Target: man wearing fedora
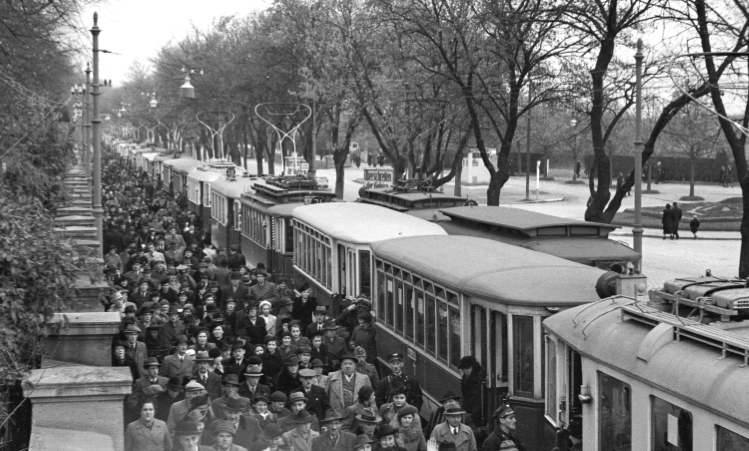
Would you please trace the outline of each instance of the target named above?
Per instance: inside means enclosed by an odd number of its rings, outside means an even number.
[[[431,433],[431,439],[435,439],[437,443],[450,442],[454,444],[456,451],[477,451],[477,446],[473,431],[469,427],[462,423],[462,418],[465,413],[457,401],[449,401],[446,405],[444,414],[446,421],[437,425]]]
[[[374,440],[375,438],[375,430],[377,426],[382,420],[382,419],[377,412],[376,407],[365,407],[360,414],[355,417],[356,421],[354,430],[357,435],[366,435],[369,439]]]
[[[155,399],[156,405],[156,418],[166,422],[168,419],[169,414],[172,405],[184,399],[183,387],[179,378],[174,377],[169,379],[165,387],[165,391],[156,395]]]
[[[335,409],[339,414],[345,412],[346,408],[356,403],[359,391],[362,386],[371,386],[369,378],[365,375],[355,371],[356,358],[351,354],[348,353],[341,356],[341,370],[329,374],[326,390],[331,408]]]
[[[327,394],[324,388],[313,384],[313,380],[316,375],[315,371],[311,369],[300,369],[298,373],[301,388],[297,390],[303,393],[307,400],[306,409],[316,416],[321,422],[324,417],[324,413],[330,409]]]
[[[212,402],[212,407],[214,414],[217,418],[223,418],[225,417],[224,413],[226,404],[228,403],[230,398],[237,398],[246,402],[244,403],[249,403],[249,399],[238,394],[239,389],[241,384],[237,375],[235,374],[224,374],[222,381],[222,391],[223,395]]]
[[[234,425],[231,421],[225,420],[215,420],[211,425],[210,430],[212,439],[215,444],[209,449],[213,451],[247,451],[248,448],[236,444],[236,438]]]
[[[142,330],[133,323],[130,323],[125,327],[124,332],[126,338],[125,357],[126,362],[136,368],[140,377],[145,376],[146,372],[144,365],[148,351],[144,342],[138,341],[138,337],[141,331]]]
[[[159,334],[159,338],[162,348],[166,348],[170,347],[175,337],[185,333],[185,325],[180,319],[180,313],[176,305],[172,305],[168,311],[168,317],[169,321],[162,325]]]
[[[249,404],[245,398],[231,397],[226,404],[221,420],[226,421],[232,426],[234,433],[234,444],[244,448],[250,449],[253,443],[258,437],[261,432],[261,428],[258,420],[247,414]],[[208,442],[211,438],[205,437],[203,441],[204,444],[213,444]]]
[[[417,380],[412,377],[405,374],[402,354],[396,352],[388,355],[388,361],[392,372],[381,380],[377,388],[376,397],[378,406],[392,401],[391,393],[393,393],[393,388],[399,386],[403,386],[407,403],[415,407],[420,410],[423,403],[423,394],[421,389]]]
[[[434,411],[431,416],[427,428],[427,433],[431,432],[437,425],[445,421],[444,412],[448,403],[453,402],[458,402],[458,404],[462,397],[451,390],[447,390],[443,395],[442,399],[439,400],[441,406]],[[476,432],[474,422],[470,413],[466,413],[463,417],[462,422]]]
[[[175,435],[177,425],[183,421],[191,409],[191,401],[205,394],[204,386],[195,381],[190,381],[185,387],[185,398],[181,401],[176,402],[171,406],[167,420],[167,426],[173,438]]]
[[[264,376],[262,369],[259,365],[251,365],[244,371],[245,381],[239,388],[238,395],[250,399],[257,394],[261,394],[267,396],[271,396],[271,390],[269,386],[259,383],[260,379]]]
[[[187,354],[188,342],[187,336],[182,334],[175,337],[174,342],[176,349],[175,353],[164,358],[160,371],[160,375],[169,378],[173,377],[188,378],[192,377],[195,371],[195,363],[193,357]]]
[[[356,435],[341,430],[342,422],[342,417],[335,410],[331,409],[326,412],[322,424],[326,431],[312,440],[312,447],[311,451],[353,451],[356,440]]]
[[[378,450],[405,451],[405,448],[399,447],[396,442],[396,434],[398,433],[398,429],[387,423],[377,427],[375,431],[375,435],[379,441],[379,445]]]
[[[213,401],[214,400],[220,398],[222,389],[221,382],[221,377],[212,371],[211,370],[211,363],[213,360],[209,355],[207,351],[198,351],[195,357],[195,362],[197,369],[194,375],[193,379],[199,382],[205,389]]]
[[[210,447],[199,445],[202,432],[200,424],[189,421],[184,421],[175,426],[174,432],[175,438],[173,441],[178,444],[174,449],[177,451],[212,451]]]
[[[305,409],[303,409],[291,417],[295,427],[291,430],[283,434],[284,440],[292,446],[293,451],[312,451],[312,440],[320,434],[311,428],[311,423],[317,418]]]
[[[515,413],[509,405],[503,405],[495,411],[493,417],[496,422],[495,427],[484,442],[482,450],[487,451],[526,451],[525,447],[515,435],[516,429],[516,422]]]
[[[231,298],[240,303],[237,309],[241,310],[245,307],[242,302],[244,298],[249,292],[248,287],[241,283],[241,274],[238,272],[232,272],[229,278],[229,284],[220,288],[222,295],[222,299],[225,300]]]
[[[340,327],[332,319],[324,322],[325,335],[323,337],[323,346],[327,349],[328,355],[328,361],[330,369],[337,369],[339,368],[341,356],[347,351],[347,347],[345,339],[337,334]]]
[[[264,269],[256,269],[255,273],[257,282],[257,284],[249,288],[250,295],[258,302],[265,300],[271,300],[274,296],[276,290],[276,286],[274,283],[266,281],[268,276]]]
[[[152,385],[158,385],[165,389],[170,379],[159,375],[159,369],[161,365],[156,357],[152,357],[147,359],[143,365],[146,374],[134,382],[132,390],[132,394],[140,393],[143,389]]]
[[[278,419],[278,426],[285,432],[292,430],[295,426],[294,419],[297,414],[303,410],[309,412],[306,408],[307,404],[307,399],[301,391],[296,391],[290,394],[287,404],[292,414]],[[310,420],[311,430],[318,431],[320,430],[318,418],[312,414],[312,419]]]
[[[222,361],[222,366],[223,364],[225,374],[235,374],[242,380],[246,371],[247,366],[247,362],[245,358],[246,351],[244,343],[238,342],[233,344],[231,352],[232,352],[232,357]]]
[[[327,310],[326,306],[319,305],[316,306],[313,314],[314,320],[306,329],[306,334],[307,338],[311,340],[316,335],[325,335],[324,324],[327,314]]]

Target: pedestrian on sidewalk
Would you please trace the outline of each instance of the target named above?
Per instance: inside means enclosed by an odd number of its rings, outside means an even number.
[[[678,206],[677,202],[674,202],[671,210],[673,218],[673,232],[677,241],[680,237],[679,236],[679,228],[681,219],[683,214],[681,209]]]
[[[695,240],[697,239],[697,232],[700,226],[700,222],[697,216],[695,214],[690,222],[690,228]]]
[[[667,237],[668,234],[672,240],[673,238],[673,217],[670,204],[667,204],[665,208],[662,213],[663,237],[664,241]]]

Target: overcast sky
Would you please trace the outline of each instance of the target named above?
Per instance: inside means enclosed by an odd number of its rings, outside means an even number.
[[[147,63],[149,58],[155,57],[159,49],[171,41],[178,41],[185,36],[194,25],[202,29],[207,29],[215,17],[234,14],[242,16],[254,11],[266,9],[272,0],[108,0],[106,4],[101,4],[90,8],[82,13],[81,23],[88,30],[93,24],[93,12],[98,12],[101,31],[99,37],[100,47],[122,55],[102,54],[100,58],[100,78],[112,79],[114,84],[120,84],[132,63],[137,60]],[[91,40],[90,33],[86,33],[84,39]]]

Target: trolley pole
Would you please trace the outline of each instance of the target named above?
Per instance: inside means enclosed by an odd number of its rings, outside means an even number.
[[[642,47],[642,39],[638,39],[637,44],[637,52],[635,56],[636,62],[636,112],[635,149],[635,161],[634,165],[635,177],[635,214],[633,232],[633,238],[634,250],[641,255],[637,264],[637,268],[642,274],[642,237],[643,233],[642,218],[642,153],[643,149],[642,132],[642,62],[643,58]]]
[[[312,146],[311,153],[311,158],[309,162],[308,176],[314,180],[316,173],[315,163],[316,157],[316,149],[317,145],[316,140],[316,102],[313,98],[312,103],[312,121],[311,134],[312,132],[311,141]]]
[[[86,93],[84,102],[85,134],[84,145],[83,147],[87,178],[90,180],[92,176],[91,165],[91,118],[90,101],[92,89],[91,82],[91,68],[90,63],[87,63],[86,71]]]
[[[101,174],[101,120],[99,116],[99,109],[98,98],[100,94],[99,89],[99,41],[98,37],[101,30],[98,28],[98,14],[95,12],[93,16],[94,22],[93,28],[90,30],[93,37],[93,89],[92,93],[93,101],[92,134],[93,144],[93,214],[97,231],[97,240],[100,246],[99,253],[104,256],[103,233],[103,218],[102,197]]]
[[[529,77],[528,90],[528,104],[527,119],[526,142],[526,163],[527,167],[526,178],[526,200],[530,200],[530,178],[531,156],[531,111],[530,107],[531,101],[532,82]]]

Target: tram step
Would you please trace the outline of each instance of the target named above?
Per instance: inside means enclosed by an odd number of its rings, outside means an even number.
[[[64,237],[68,238],[77,239],[96,239],[97,234],[97,230],[95,227],[83,226],[72,226],[68,227],[55,227],[54,232],[59,234]]]
[[[58,208],[57,211],[58,216],[67,216],[71,215],[86,216],[92,216],[92,209],[83,207],[65,207],[61,208]]]
[[[55,223],[59,226],[67,227],[74,226],[89,226],[89,227],[94,225],[94,220],[93,216],[73,215],[69,215],[67,216],[59,216],[55,219]]]

